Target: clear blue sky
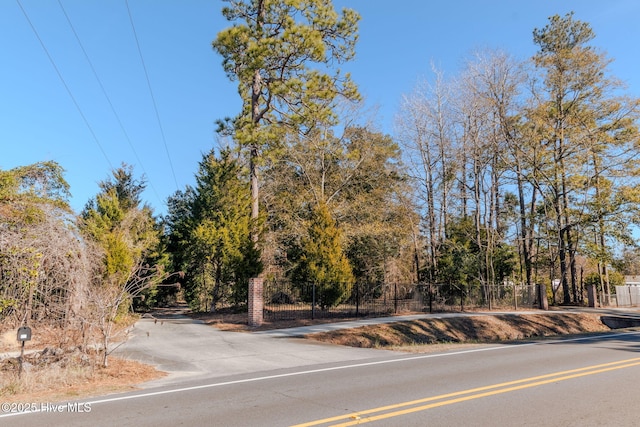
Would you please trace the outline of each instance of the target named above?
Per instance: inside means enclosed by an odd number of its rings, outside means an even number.
[[[214,53],[210,44],[220,30],[229,25],[221,16],[222,0],[129,0],[129,7],[157,109],[154,107],[136,43],[125,0],[59,0],[35,0],[0,0],[0,168],[5,169],[47,160],[57,161],[66,171],[65,176],[71,186],[73,208],[78,212],[98,190],[97,183],[123,162],[133,165],[137,176],[145,174],[149,186],[143,197],[159,213],[164,213],[166,197],[192,183],[201,156],[215,144],[215,119],[236,115],[241,107],[235,84],[227,79],[221,68],[221,58]],[[369,106],[379,106],[379,123],[384,131],[393,135],[393,121],[402,95],[410,92],[418,80],[429,76],[432,61],[449,75],[455,75],[466,57],[476,48],[500,48],[523,60],[535,54],[531,31],[546,25],[548,16],[574,11],[576,18],[591,23],[597,38],[592,42],[613,58],[612,73],[627,83],[629,95],[640,96],[640,2],[636,0],[463,0],[438,1],[418,0],[335,0],[335,6],[355,8],[362,16],[356,60],[347,66]],[[63,12],[63,7],[108,96],[107,100]],[[66,89],[30,25],[34,27],[72,95]]]

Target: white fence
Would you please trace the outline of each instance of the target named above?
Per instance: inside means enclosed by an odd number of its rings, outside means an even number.
[[[616,297],[617,305],[622,307],[631,306],[636,306],[640,305],[640,286],[630,286],[616,286]]]

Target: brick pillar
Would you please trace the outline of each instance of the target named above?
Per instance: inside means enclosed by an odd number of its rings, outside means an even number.
[[[260,326],[263,322],[263,310],[264,306],[263,301],[263,278],[251,278],[249,281],[248,308],[248,325],[251,327],[255,327]]]

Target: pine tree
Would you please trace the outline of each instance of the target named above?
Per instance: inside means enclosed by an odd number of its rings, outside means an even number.
[[[589,24],[575,19],[571,13],[561,17],[556,15],[549,18],[549,24],[543,28],[534,30],[534,41],[540,49],[533,59],[536,66],[542,73],[543,80],[536,97],[539,103],[527,112],[531,127],[537,129],[537,140],[532,142],[542,148],[542,162],[536,166],[540,192],[551,211],[554,219],[564,303],[578,302],[576,256],[582,234],[580,229],[593,219],[599,235],[600,252],[604,251],[605,217],[612,207],[602,203],[608,177],[636,175],[634,161],[638,136],[636,122],[639,101],[635,99],[626,99],[616,95],[621,85],[607,74],[608,59],[589,44],[595,36]],[[593,200],[591,207],[597,209],[590,218],[586,209],[590,205],[583,200]]]
[[[345,8],[340,16],[334,9],[331,0],[261,0],[257,1],[227,0],[229,4],[221,13],[235,25],[220,32],[212,46],[223,58],[223,66],[230,79],[238,81],[239,92],[243,102],[242,111],[226,128],[240,145],[248,148],[250,164],[251,214],[255,221],[259,215],[259,193],[258,164],[261,156],[269,146],[282,139],[282,134],[290,131],[306,133],[320,123],[330,123],[335,120],[334,108],[337,97],[357,100],[359,96],[348,74],[342,76],[338,69],[333,75],[323,71],[334,64],[349,60],[353,57],[359,16],[353,11]],[[254,242],[258,237],[258,230],[252,230]]]

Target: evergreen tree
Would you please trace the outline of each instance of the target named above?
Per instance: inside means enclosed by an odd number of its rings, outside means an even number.
[[[126,285],[134,277],[138,277],[136,271],[147,271],[150,265],[160,273],[164,268],[166,258],[161,245],[161,230],[149,206],[141,204],[140,195],[145,187],[145,181],[134,179],[132,166],[123,165],[112,172],[112,177],[100,183],[101,192],[88,202],[80,216],[80,227],[84,234],[96,242],[103,249],[104,276],[105,286],[119,288]],[[144,305],[154,305],[156,289],[148,286],[148,283],[139,282],[139,288],[145,288]]]
[[[583,233],[581,228],[588,223],[596,229],[601,261],[607,262],[605,235],[609,234],[606,219],[618,210],[617,204],[608,202],[617,191],[609,191],[608,179],[619,176],[633,177],[637,175],[635,144],[639,141],[636,122],[639,101],[615,95],[621,85],[607,74],[608,59],[589,44],[595,36],[589,24],[575,19],[571,13],[561,17],[557,15],[551,17],[547,26],[534,30],[534,41],[540,49],[533,59],[543,78],[535,98],[537,102],[528,112],[529,126],[536,129],[536,138],[532,144],[542,147],[541,161],[536,166],[537,185],[554,219],[564,303],[578,302],[576,256]],[[620,204],[631,202],[638,197],[628,191],[619,192]],[[595,210],[592,215],[588,215],[587,206]],[[579,202],[590,199],[591,205]]]
[[[316,284],[316,302],[324,309],[338,304],[346,299],[350,294],[354,279],[351,267],[347,258],[342,249],[342,236],[339,228],[333,219],[326,204],[320,203],[313,208],[308,230],[308,236],[302,239],[301,246],[302,253],[298,262],[292,273],[292,278],[297,285]],[[309,295],[305,296],[309,299]]]
[[[412,235],[417,219],[405,199],[405,194],[411,192],[401,163],[399,146],[389,136],[361,127],[348,127],[341,135],[335,135],[331,129],[317,129],[304,137],[289,137],[286,147],[265,169],[264,202],[271,212],[267,220],[271,250],[264,250],[265,259],[277,268],[286,270],[290,268],[287,263],[300,248],[300,239],[308,233],[309,206],[325,205],[331,216],[339,225],[343,238],[343,247],[353,268],[358,283],[371,287],[390,280],[412,281]]]
[[[341,15],[336,13],[330,0],[304,0],[300,1],[270,0],[251,1],[227,0],[228,5],[222,12],[225,18],[235,25],[220,32],[212,46],[223,58],[223,66],[230,79],[237,80],[243,104],[242,111],[226,130],[233,134],[238,143],[249,150],[251,201],[251,215],[255,222],[259,215],[259,191],[258,168],[259,158],[269,146],[280,140],[285,131],[307,133],[319,123],[335,122],[335,101],[339,96],[357,100],[358,93],[348,74],[343,76],[338,69],[333,75],[325,71],[331,65],[349,60],[353,57],[359,16],[353,10],[345,9]],[[258,230],[252,231],[254,242],[258,237]]]
[[[251,239],[250,193],[243,176],[243,168],[231,155],[230,150],[223,150],[218,158],[213,151],[203,156],[196,178],[196,186],[178,193],[170,199],[168,220],[169,246],[173,255],[174,268],[185,272],[185,296],[193,309],[200,311],[214,310],[221,304],[237,304],[247,302],[248,279],[261,273],[262,265],[254,243]]]

